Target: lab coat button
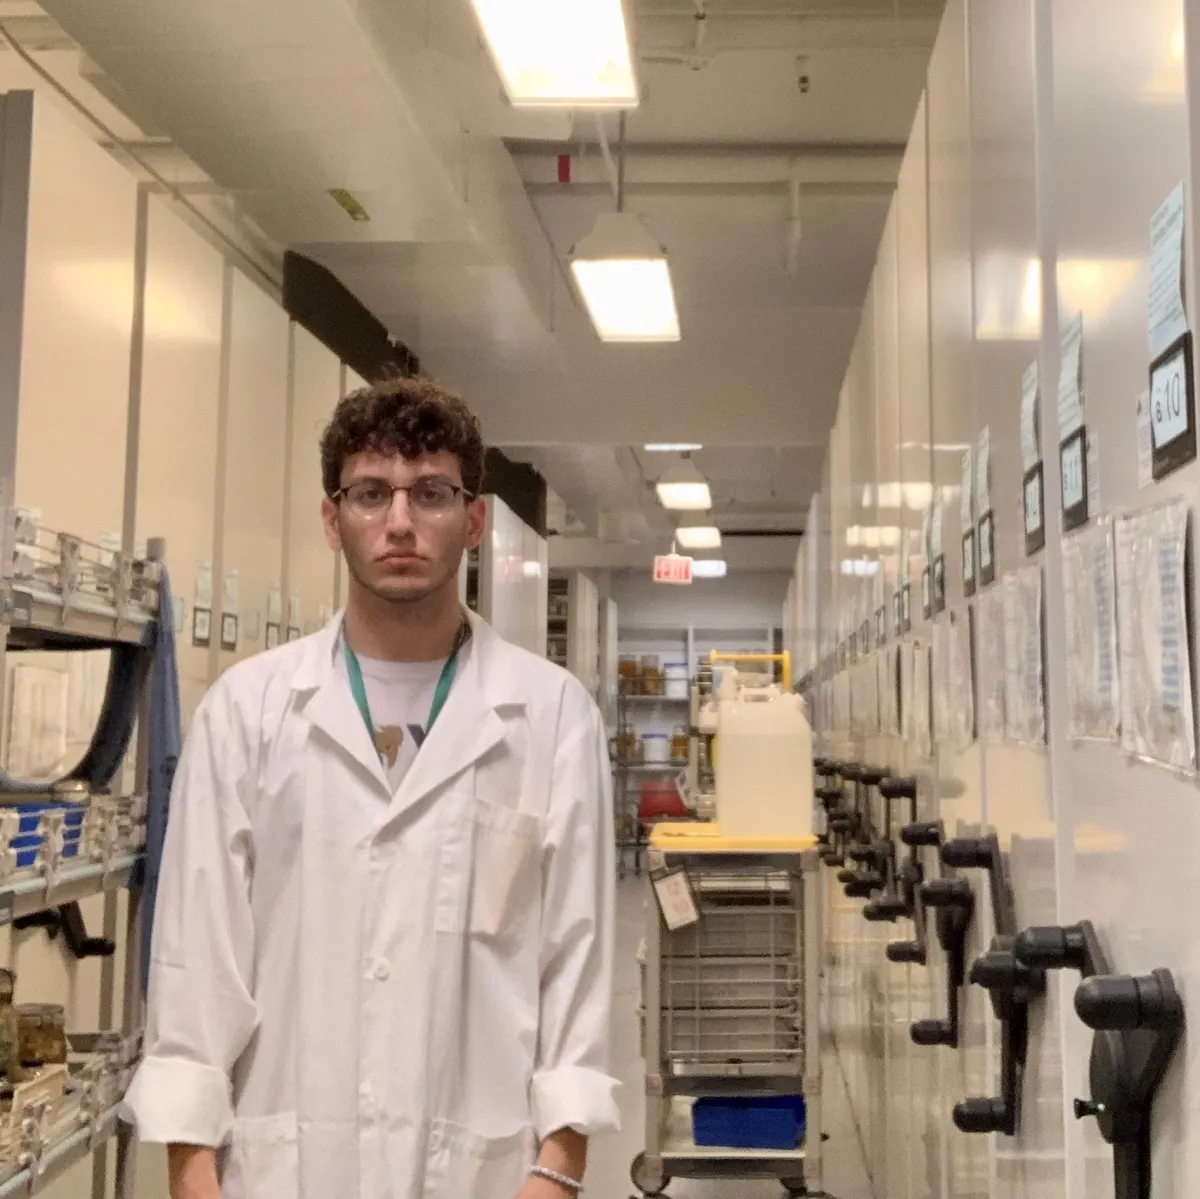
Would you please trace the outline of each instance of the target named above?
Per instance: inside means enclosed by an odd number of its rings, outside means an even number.
[[[375,963],[373,974],[376,980],[385,981],[390,977],[391,971],[390,963],[385,960],[381,959]]]

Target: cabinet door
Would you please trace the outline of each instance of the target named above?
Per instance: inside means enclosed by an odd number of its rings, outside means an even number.
[[[285,507],[285,478],[289,320],[277,303],[239,271],[231,268],[228,322],[228,387],[226,421],[224,490],[224,526],[217,533],[222,539],[219,576],[214,582],[213,636],[222,670],[265,646],[265,616],[269,592],[282,578]]]

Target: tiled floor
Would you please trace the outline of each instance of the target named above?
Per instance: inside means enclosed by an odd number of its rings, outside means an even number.
[[[620,884],[618,903],[618,932],[616,997],[614,1017],[614,1067],[623,1084],[621,1099],[624,1126],[621,1133],[595,1142],[588,1178],[588,1194],[595,1199],[626,1199],[637,1194],[630,1182],[628,1167],[643,1145],[643,1064],[639,1056],[637,947],[644,933],[644,879],[627,879]],[[824,1127],[829,1138],[824,1147],[824,1188],[835,1199],[887,1199],[883,1196],[873,1196],[862,1167],[862,1155],[846,1103],[846,1092],[834,1059],[825,1064]],[[707,1183],[681,1181],[671,1184],[668,1192],[672,1199],[779,1199],[785,1192],[772,1182],[739,1182]]]

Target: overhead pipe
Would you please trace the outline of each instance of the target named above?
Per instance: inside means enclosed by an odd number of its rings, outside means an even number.
[[[602,116],[596,114],[595,121],[598,137],[598,143],[608,176],[614,199],[620,202],[620,192],[621,188],[618,169],[610,147]]]

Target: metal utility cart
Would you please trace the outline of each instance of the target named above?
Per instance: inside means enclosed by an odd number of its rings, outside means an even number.
[[[645,1196],[661,1195],[673,1179],[774,1178],[792,1195],[810,1195],[809,1183],[819,1183],[820,1110],[817,1026],[818,909],[815,837],[795,840],[734,840],[723,836],[717,823],[662,826],[652,834],[642,990],[643,1054],[646,1065],[645,1151],[632,1163],[632,1181]],[[756,1149],[698,1145],[693,1137],[693,1106],[700,1100],[792,1097],[802,1095],[807,1106],[806,1133],[788,1148]],[[691,903],[696,920],[680,924],[680,902],[684,922]]]

